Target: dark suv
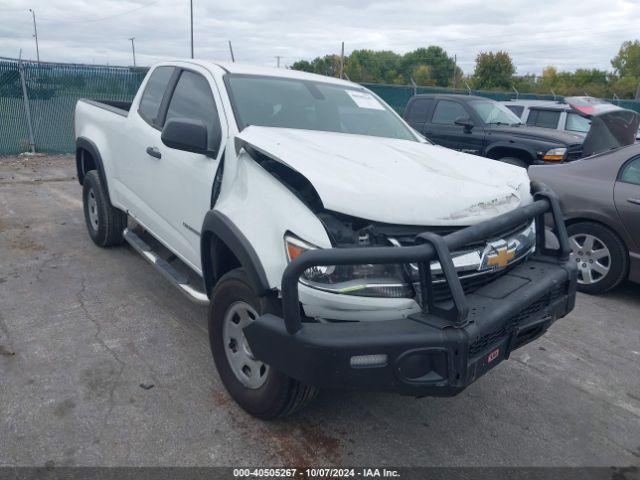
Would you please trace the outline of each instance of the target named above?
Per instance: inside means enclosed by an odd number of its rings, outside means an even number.
[[[582,144],[585,136],[562,131],[524,125],[516,115],[502,104],[493,100],[476,96],[445,94],[426,94],[414,96],[410,99],[404,113],[405,120],[416,130],[435,143],[452,149],[483,156],[524,167],[534,164],[556,163],[578,159],[582,156]]]

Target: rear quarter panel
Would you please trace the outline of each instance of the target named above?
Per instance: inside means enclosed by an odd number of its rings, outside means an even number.
[[[82,138],[93,144],[100,156],[105,177],[108,185],[111,202],[118,207],[122,207],[118,193],[118,189],[114,187],[113,180],[117,174],[117,160],[119,156],[123,138],[123,132],[126,131],[129,117],[123,116],[80,100],[76,105],[74,122],[76,141]]]

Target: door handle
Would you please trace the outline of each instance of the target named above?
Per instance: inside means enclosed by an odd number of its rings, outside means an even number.
[[[630,203],[638,205],[640,205],[640,198],[629,198],[627,201]]]
[[[162,157],[161,153],[157,147],[153,147],[150,146],[146,148],[146,153],[151,156],[159,159]]]

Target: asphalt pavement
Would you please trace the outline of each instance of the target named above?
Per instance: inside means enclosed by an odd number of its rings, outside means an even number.
[[[0,158],[0,465],[115,466],[284,466],[585,466],[640,465],[640,285],[627,284],[602,297],[579,295],[575,311],[555,324],[543,338],[525,347],[455,398],[410,398],[380,393],[324,391],[309,407],[293,417],[267,424],[248,416],[230,400],[214,368],[208,345],[205,307],[192,304],[128,246],[100,250],[86,234],[82,211],[81,188],[75,178],[73,158],[66,156]]]

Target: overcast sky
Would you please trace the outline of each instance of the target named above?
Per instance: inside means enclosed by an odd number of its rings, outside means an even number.
[[[483,1],[461,0],[337,0],[194,0],[195,57],[229,61],[227,40],[232,40],[236,61],[275,66],[275,55],[282,55],[282,65],[288,65],[301,58],[308,59],[329,53],[339,53],[340,41],[345,41],[346,54],[355,49],[387,49],[402,53],[427,45],[439,45],[457,56],[460,67],[467,73],[472,72],[475,57],[479,51],[504,49],[512,55],[518,74],[540,73],[547,64],[571,71],[578,67],[611,69],[610,62],[624,40],[640,37],[640,0],[487,0]],[[36,58],[30,7],[36,11],[41,60],[86,63],[132,64],[130,38],[134,36],[138,63],[148,65],[163,59],[189,56],[189,0],[0,0],[0,56],[17,57],[21,48],[23,57]]]

